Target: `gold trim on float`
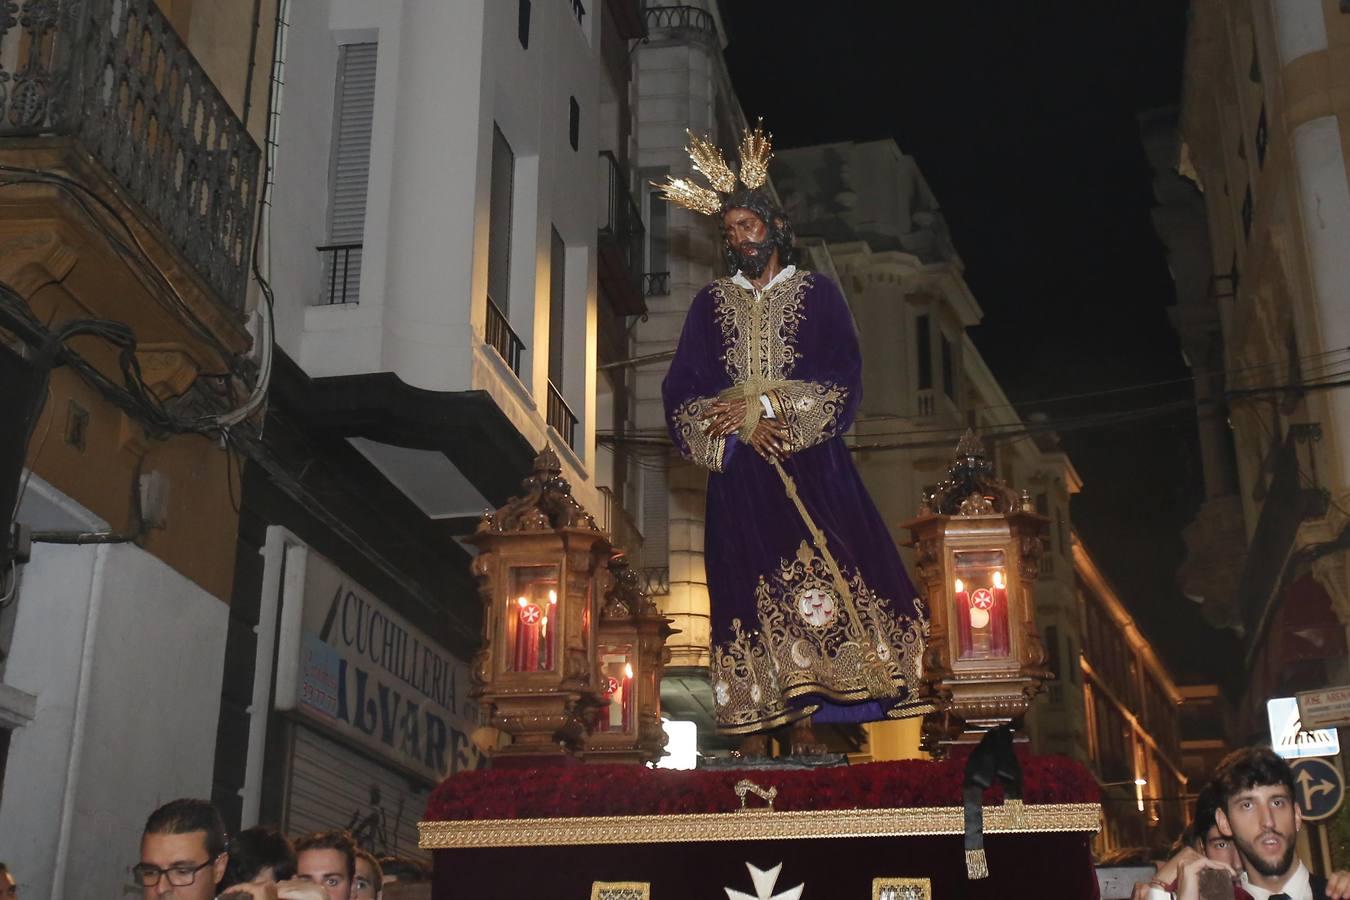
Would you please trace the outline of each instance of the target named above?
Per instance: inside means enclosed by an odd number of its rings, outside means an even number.
[[[845,838],[964,834],[964,810],[962,806],[777,812],[759,809],[730,813],[558,818],[554,819],[419,821],[419,848],[431,849],[596,845],[638,843],[729,842],[751,840]],[[1097,803],[1026,805],[1017,810],[1000,805],[983,808],[984,833],[1098,832],[1102,808]]]

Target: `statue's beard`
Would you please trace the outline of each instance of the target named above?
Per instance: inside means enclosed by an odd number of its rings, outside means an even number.
[[[757,278],[763,273],[773,255],[775,247],[775,242],[771,239],[761,242],[751,242],[747,241],[735,246],[733,250],[738,269],[749,278]]]

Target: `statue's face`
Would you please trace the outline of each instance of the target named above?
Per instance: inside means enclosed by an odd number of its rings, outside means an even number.
[[[736,259],[738,267],[742,273],[751,278],[758,277],[775,257],[778,251],[770,237],[768,224],[757,214],[749,209],[732,208],[723,215],[724,236]]]

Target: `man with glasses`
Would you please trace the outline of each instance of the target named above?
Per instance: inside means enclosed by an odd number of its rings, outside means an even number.
[[[219,813],[207,800],[179,799],[166,804],[153,812],[147,820],[142,837],[140,862],[133,866],[132,873],[145,898],[173,897],[177,900],[212,900],[225,873],[228,860],[224,825]]]

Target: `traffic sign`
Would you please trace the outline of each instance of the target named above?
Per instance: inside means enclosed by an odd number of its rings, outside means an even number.
[[[1300,716],[1304,728],[1331,728],[1350,725],[1350,685],[1298,693],[1297,700]]]
[[[1271,698],[1267,704],[1272,749],[1286,760],[1306,757],[1337,756],[1340,751],[1338,732],[1334,729],[1307,729],[1300,720],[1298,704],[1294,697]]]
[[[1311,757],[1295,760],[1291,764],[1295,780],[1295,799],[1302,813],[1303,820],[1319,821],[1331,818],[1340,808],[1344,799],[1345,783],[1340,770],[1326,759]]]

